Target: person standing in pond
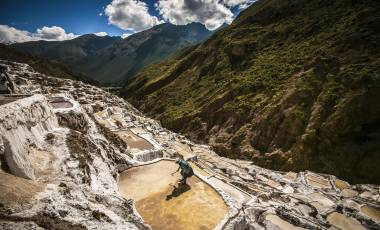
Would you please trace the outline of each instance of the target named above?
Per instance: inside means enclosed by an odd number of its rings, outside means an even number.
[[[176,170],[178,171],[173,172],[172,175],[180,170],[181,170],[182,180],[181,178],[180,183],[184,184],[185,186],[187,178],[193,176],[194,174],[193,170],[190,164],[186,161],[180,158],[178,158],[177,157],[176,162],[179,166],[180,167]]]

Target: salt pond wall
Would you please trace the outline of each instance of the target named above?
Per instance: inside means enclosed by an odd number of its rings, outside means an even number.
[[[57,119],[46,97],[37,93],[36,95],[31,96],[0,106],[0,133],[1,137],[0,146],[1,144],[0,152],[2,160],[2,164],[5,164],[12,174],[25,178],[31,179],[35,179],[34,171],[30,160],[29,153],[31,146],[39,147],[43,144],[46,132],[58,127]]]

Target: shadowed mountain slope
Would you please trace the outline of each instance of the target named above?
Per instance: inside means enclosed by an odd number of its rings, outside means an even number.
[[[23,43],[18,43],[11,45],[13,47],[21,51],[29,53],[35,55],[41,56],[50,60],[60,61],[69,65],[75,65],[76,62],[84,58],[89,57],[95,55],[97,51],[110,45],[114,43],[123,40],[119,37],[114,37],[106,36],[102,37],[92,34],[88,34],[75,38],[71,40],[59,41],[43,41],[45,40],[27,42]]]
[[[378,103],[380,99],[380,14],[380,4],[376,1],[345,0],[337,1],[315,0],[260,0],[240,14],[230,26],[215,33],[210,39],[185,51],[176,57],[165,62],[147,67],[128,82],[121,94],[142,111],[161,120],[164,126],[183,133],[197,141],[206,141],[221,155],[235,158],[250,159],[256,164],[276,170],[310,170],[331,173],[355,183],[380,183],[380,107]]]
[[[42,58],[37,57],[32,55],[21,52],[9,46],[0,43],[0,59],[2,59],[10,61],[27,63],[28,64],[41,73],[59,78],[79,80],[90,83],[94,83],[94,82],[82,74],[75,72],[71,71],[70,69],[63,65],[59,63]]]

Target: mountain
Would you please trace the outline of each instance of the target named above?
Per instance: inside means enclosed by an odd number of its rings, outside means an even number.
[[[182,26],[178,26],[166,23],[154,27],[150,29],[130,36],[123,40],[97,52],[95,56],[84,60],[80,64],[82,71],[100,82],[117,84],[121,82],[125,82],[127,78],[131,77],[143,67],[147,65],[164,59],[175,53],[185,47],[203,41],[211,35],[211,31],[208,31],[201,23],[193,23]]]
[[[95,55],[97,51],[110,45],[114,43],[123,40],[119,37],[114,37],[106,36],[102,37],[92,34],[86,34],[71,40],[59,41],[46,41],[42,40],[38,41],[33,41],[22,43],[17,43],[10,46],[13,47],[20,51],[40,56],[46,58],[50,60],[59,61],[71,66],[76,64],[76,62],[84,58]]]
[[[61,61],[73,69],[81,72],[96,81],[102,84],[114,84],[119,85],[135,74],[143,67],[154,62],[161,61],[183,48],[204,41],[213,33],[206,29],[205,26],[199,23],[191,23],[187,25],[178,26],[166,23],[155,26],[155,27],[132,35],[124,39],[113,37],[100,37],[93,35],[85,35],[69,41],[50,42],[44,41],[23,43],[12,45],[17,49],[54,60]]]
[[[310,170],[333,174],[355,183],[380,183],[380,105],[380,46],[380,5],[377,1],[345,0],[336,1],[316,0],[260,0],[241,13],[230,26],[217,32],[205,42],[187,49],[175,58],[146,68],[128,81],[121,94],[139,109],[161,121],[164,126],[187,135],[191,139],[211,145],[218,154],[229,157],[252,160],[255,164],[277,170]]]
[[[94,83],[93,81],[82,74],[73,71],[61,64],[54,61],[52,61],[21,52],[9,46],[0,43],[0,59],[17,62],[21,62],[26,63],[33,67],[33,68],[41,73],[59,78],[79,80],[90,83]]]

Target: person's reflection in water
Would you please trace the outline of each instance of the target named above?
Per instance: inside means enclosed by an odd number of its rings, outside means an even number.
[[[166,196],[166,199],[167,201],[175,197],[177,197],[186,192],[187,191],[188,191],[192,188],[187,184],[179,183],[178,186],[173,186],[173,189],[171,194]]]

